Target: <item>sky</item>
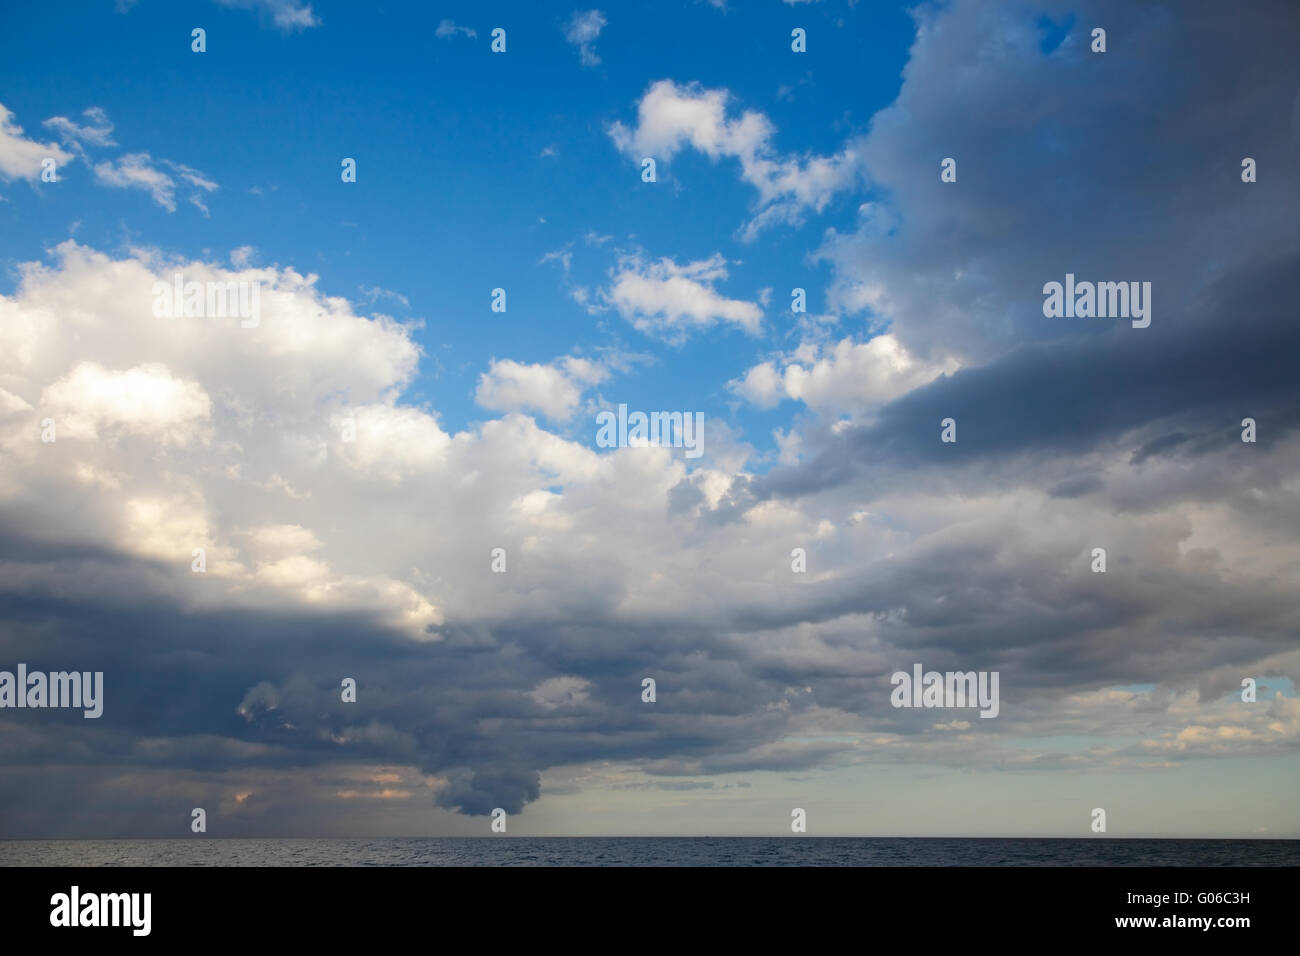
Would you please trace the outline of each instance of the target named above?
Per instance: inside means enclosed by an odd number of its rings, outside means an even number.
[[[1300,378],[1300,65],[1300,13],[1291,2],[847,2],[408,3],[317,0],[90,0],[77,8],[13,5],[0,20],[0,670],[103,672],[103,711],[0,707],[0,837],[191,837],[192,809],[205,809],[208,837],[488,835],[497,808],[514,835],[792,835],[792,811],[804,810],[808,835],[1300,836]],[[926,671],[998,674],[998,711],[894,706],[892,674]],[[1137,283],[1147,315],[1049,315],[1048,283]],[[196,315],[158,304],[175,277],[258,289],[256,316]],[[701,421],[694,448],[682,432],[601,440],[601,422],[621,408]]]

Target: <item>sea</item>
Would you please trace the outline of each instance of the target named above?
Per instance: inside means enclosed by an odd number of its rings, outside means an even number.
[[[1300,840],[1252,839],[1025,838],[649,837],[529,837],[504,835],[487,837],[383,839],[257,839],[215,838],[124,840],[0,840],[0,866],[206,866],[211,867],[352,866],[641,867],[648,866],[711,867],[847,866],[858,867],[921,866],[948,867],[1233,866],[1300,867]]]

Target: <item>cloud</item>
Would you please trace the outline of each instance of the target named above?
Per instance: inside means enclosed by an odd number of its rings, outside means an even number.
[[[851,231],[830,234],[821,248],[839,310],[871,312],[872,338],[801,328],[797,347],[757,358],[734,388],[759,404],[792,397],[810,410],[781,432],[789,460],[774,467],[710,417],[704,457],[692,462],[665,446],[597,449],[540,425],[528,411],[564,418],[612,363],[568,356],[545,363],[494,361],[479,381],[499,415],[456,432],[408,395],[422,357],[411,328],[326,292],[321,278],[243,258],[230,266],[140,249],[110,255],[70,241],[20,270],[17,290],[0,298],[0,602],[6,660],[65,660],[106,674],[103,720],[14,721],[0,738],[0,835],[165,835],[176,806],[207,806],[226,834],[352,829],[366,804],[417,823],[436,813],[527,812],[555,776],[606,773],[673,787],[701,774],[779,773],[918,764],[995,774],[1149,772],[1232,756],[1292,757],[1297,738],[1296,672],[1300,427],[1294,388],[1300,272],[1293,169],[1278,161],[1258,184],[1241,184],[1234,166],[1248,133],[1262,156],[1289,156],[1295,19],[1286,6],[1181,5],[1176,18],[1103,4],[1079,11],[1079,21],[1125,23],[1131,55],[1083,60],[1077,36],[1045,55],[1036,42],[1037,9],[957,2],[925,11],[897,109],[874,124],[866,150],[876,190]],[[720,324],[758,330],[761,306],[722,295],[726,258],[620,259],[599,302],[669,339]],[[1039,289],[1065,273],[1156,280],[1153,324],[1044,322]],[[921,662],[927,669],[1000,671],[999,719],[891,708],[889,674]],[[180,271],[196,281],[262,281],[262,321],[154,318],[150,289]],[[732,156],[746,120],[673,124]],[[1246,674],[1284,688],[1248,706],[1235,693]],[[959,183],[940,183],[935,157],[959,155]],[[640,703],[643,676],[655,675],[660,703]],[[358,679],[358,702],[340,703],[342,677]],[[1259,442],[1239,440],[1244,415],[1258,419]],[[1107,573],[1090,572],[1092,548],[1107,548]],[[793,547],[807,549],[808,572],[791,573]],[[938,440],[946,416],[957,419],[957,443]],[[45,417],[58,425],[57,442],[40,440]],[[194,548],[206,551],[206,573],[190,570]],[[507,573],[492,573],[494,548],[506,552]]]
[[[607,22],[606,18],[600,10],[574,11],[563,29],[566,41],[578,48],[582,66],[595,66],[601,62],[595,51],[594,45]]]
[[[1196,721],[1180,728],[1160,731],[1150,739],[1143,740],[1141,746],[1149,753],[1186,757],[1190,754],[1228,756],[1239,753],[1240,748],[1247,747],[1256,752],[1284,753],[1300,746],[1300,698],[1278,694],[1266,703],[1261,701],[1254,707],[1242,708],[1233,701],[1216,701],[1213,708],[1198,708]]]
[[[410,306],[409,299],[400,293],[377,286],[367,286],[363,284],[357,288],[367,303],[373,305],[380,301],[388,300],[407,310]]]
[[[384,404],[376,389],[354,388],[366,380],[344,369],[348,365],[387,369],[385,379],[411,367],[416,350],[397,327],[355,319],[341,302],[318,298],[308,277],[274,269],[227,271],[214,265],[135,258],[115,262],[70,241],[59,246],[59,270],[27,269],[18,301],[3,299],[10,357],[3,370],[7,392],[31,396],[31,413],[16,407],[0,440],[6,452],[35,465],[24,450],[22,416],[33,415],[54,421],[58,448],[74,449],[76,468],[62,479],[113,496],[112,504],[91,518],[90,536],[137,558],[170,561],[196,547],[206,549],[211,580],[227,582],[243,606],[260,607],[278,596],[301,608],[368,609],[388,626],[425,640],[441,620],[440,611],[411,584],[365,569],[340,569],[336,558],[266,553],[266,530],[252,512],[243,514],[240,533],[259,545],[247,550],[221,532],[201,475],[221,473],[234,481],[248,462],[215,463],[244,444],[235,433],[253,425],[246,417],[258,387],[235,386],[225,362],[250,368],[275,356],[336,354],[337,370],[352,382],[357,405],[344,409],[316,408],[320,428],[335,428],[333,416],[346,415],[357,423],[356,440],[339,449],[337,467],[382,481],[409,470],[429,467],[448,440],[425,415],[406,422],[403,411]],[[240,327],[239,320],[154,318],[150,304],[155,280],[167,281],[173,269],[196,281],[256,281],[263,284],[261,334]],[[123,480],[134,470],[132,449],[142,442],[158,451],[156,475],[148,480]],[[73,334],[83,357],[70,361],[49,351],[50,335]],[[247,479],[273,497],[285,495],[285,477],[269,469]],[[111,286],[118,304],[89,312],[81,305]],[[138,349],[114,340],[132,326],[149,347]],[[272,389],[300,387],[281,375]],[[248,348],[263,357],[234,358]],[[313,540],[305,526],[297,542]]]
[[[1243,407],[1270,421],[1271,440],[1285,443],[1300,426],[1300,417],[1288,401],[1289,368],[1281,357],[1300,347],[1300,335],[1285,318],[1291,301],[1300,295],[1300,285],[1292,276],[1300,257],[1287,256],[1261,262],[1219,281],[1176,322],[1139,331],[1123,326],[1084,338],[1026,345],[988,363],[964,368],[889,402],[868,422],[834,433],[807,467],[772,473],[762,481],[767,489],[809,489],[827,482],[851,482],[880,470],[914,473],[923,468],[977,467],[1034,456],[1060,470],[1059,481],[1070,475],[1063,462],[1098,452],[1118,457],[1126,468],[1141,468],[1153,461],[1210,455],[1222,463],[1239,452],[1241,415],[1234,410]],[[978,430],[974,442],[945,445],[933,440],[941,420],[950,415]],[[1217,470],[1200,473],[1217,488],[1231,473]],[[1087,394],[1086,414],[1069,412]],[[1222,323],[1223,314],[1238,316],[1235,326]],[[1106,370],[1106,385],[1097,384],[1098,368]],[[1134,334],[1144,335],[1142,348],[1135,347]],[[751,387],[764,395],[761,377]],[[1150,497],[1139,493],[1126,507]]]
[[[109,767],[136,801],[156,810],[180,774],[220,775],[212,806],[232,833],[284,823],[273,804],[347,774],[324,792],[402,789],[457,813],[519,812],[539,797],[545,768],[611,763],[670,780],[683,775],[801,770],[883,759],[1025,770],[1136,767],[1225,752],[1271,754],[1294,744],[1292,704],[1246,716],[1194,691],[1207,674],[1296,673],[1294,590],[1297,430],[1278,432],[1265,395],[1280,403],[1283,379],[1250,360],[1225,401],[1264,408],[1270,442],[1194,441],[1196,459],[1131,461],[1149,398],[1167,390],[1185,356],[1142,395],[1115,394],[1091,439],[1059,426],[1069,402],[1026,386],[1034,374],[1068,394],[1124,353],[1071,363],[1038,353],[986,369],[965,368],[885,404],[866,427],[805,435],[814,466],[759,477],[713,450],[693,466],[662,446],[593,451],[511,410],[466,432],[446,432],[432,410],[399,403],[420,356],[407,328],[320,292],[317,278],[270,266],[235,270],[143,252],[115,258],[67,241],[51,263],[25,265],[17,292],[0,298],[0,573],[8,659],[66,659],[105,672],[109,698],[100,726],[26,724],[0,741],[0,803],[57,752],[95,795]],[[891,708],[888,674],[919,660],[932,669],[999,669],[1003,710],[997,722]],[[152,285],[181,270],[198,280],[262,280],[263,319],[255,330],[217,319],[156,319],[148,306]],[[511,402],[571,407],[562,385],[599,382],[598,363],[569,357],[541,366],[494,362],[491,387],[519,387]],[[1221,313],[1262,318],[1220,330],[1284,361],[1295,351],[1263,331],[1291,327],[1259,308],[1300,271],[1278,266],[1273,282],[1246,275]],[[6,832],[72,833],[88,818],[54,811],[4,816]],[[1064,755],[1017,738],[1049,734],[1118,740],[1111,746]],[[956,403],[960,441],[940,459],[936,410]],[[1094,489],[1069,498],[1049,493],[1062,478],[1095,473]],[[1196,361],[1188,384],[1170,396],[1175,413],[1202,391]],[[639,691],[648,673],[671,706],[647,710]],[[1111,553],[1107,575],[1088,573],[1088,553],[1100,541]],[[852,342],[815,354],[836,366],[858,360]],[[356,767],[396,766],[401,780],[371,783]],[[808,548],[808,576],[790,573],[792,541]],[[339,705],[341,677],[358,679],[358,704]],[[1165,688],[1144,696],[1106,690],[1142,680]],[[488,558],[496,546],[507,552],[507,573],[492,574]],[[60,425],[56,443],[39,440],[45,416]],[[191,572],[192,548],[206,549],[207,573]],[[1207,343],[1228,368],[1248,358]],[[138,834],[158,825],[129,810]],[[1134,367],[1118,367],[1115,381],[1141,379]]]
[[[93,362],[82,362],[63,377],[45,388],[40,397],[40,406],[56,419],[65,438],[96,440],[103,427],[121,426],[132,432],[151,436],[160,441],[187,443],[197,439],[210,414],[211,401],[200,385],[174,378],[164,365],[151,363],[120,371],[111,371]]]
[[[706,89],[697,84],[681,86],[668,79],[653,83],[638,102],[638,119],[634,129],[616,121],[607,130],[619,151],[639,162],[644,156],[669,161],[681,149],[691,147],[713,160],[732,158],[739,160],[742,180],[757,188],[759,196],[753,218],[741,229],[741,238],[749,242],[765,229],[779,223],[800,225],[808,211],[822,212],[836,194],[854,187],[861,178],[861,161],[854,147],[848,146],[833,156],[781,156],[772,144],[776,129],[764,114],[748,109],[737,118],[727,118],[732,95],[724,89]]]
[[[321,22],[314,13],[311,5],[300,0],[217,0],[219,5],[231,8],[253,10],[270,17],[274,26],[285,32],[292,32],[319,26]]]
[[[566,248],[545,253],[538,262],[539,265],[551,262],[560,262],[565,273],[569,273],[572,262],[572,252],[567,246]]]
[[[476,403],[489,410],[510,412],[539,411],[552,421],[567,421],[572,417],[586,388],[604,381],[609,375],[604,367],[590,360],[569,356],[548,364],[525,364],[509,360],[493,360],[488,371],[481,375],[475,395]]]
[[[104,110],[98,107],[91,107],[82,112],[89,122],[82,126],[62,116],[56,116],[44,121],[44,125],[55,131],[65,145],[74,150],[83,161],[88,161],[85,144],[104,147],[117,145],[111,136],[114,127]]]
[[[459,26],[453,21],[449,19],[442,19],[435,30],[435,36],[439,38],[452,38],[459,34],[463,35],[470,38],[476,38],[477,32],[472,28]]]
[[[714,283],[727,278],[726,261],[719,252],[710,258],[680,265],[667,257],[650,262],[637,255],[622,256],[611,274],[611,285],[601,293],[604,301],[641,331],[663,337],[672,342],[682,342],[690,332],[722,322],[737,326],[750,334],[758,334],[762,313],[757,303],[727,298],[715,290]]]
[[[50,157],[60,164],[79,158],[88,165],[92,163],[87,147],[109,147],[117,145],[112,136],[114,125],[102,107],[91,107],[82,111],[87,123],[79,124],[63,116],[50,117],[43,125],[55,132],[71,153],[51,144],[43,145],[23,138],[21,129],[11,122],[12,114],[0,104],[0,177],[36,179],[40,175],[42,159]],[[202,199],[203,193],[215,191],[219,186],[203,173],[186,165],[167,160],[156,160],[147,152],[139,151],[93,165],[96,181],[109,187],[140,189],[148,192],[156,203],[171,212],[175,211],[177,189],[182,186],[187,187],[187,200],[206,215],[208,211]]]
[[[437,805],[457,809],[467,814],[488,815],[498,807],[510,814],[519,814],[527,803],[537,799],[540,792],[540,775],[535,772],[507,770],[463,771],[452,774],[447,786],[438,792],[436,799]]]
[[[202,192],[213,192],[219,187],[199,171],[164,159],[158,162],[172,172],[165,172],[146,151],[124,155],[115,161],[102,162],[93,167],[97,180],[106,185],[118,188],[139,189],[149,192],[154,203],[173,213],[176,208],[175,198],[179,180],[192,187],[188,200],[206,214],[207,210],[201,199]]]
[[[1274,178],[1247,186],[1240,181],[1240,158],[1293,155],[1296,142],[1282,119],[1291,115],[1297,92],[1290,54],[1300,36],[1300,23],[1285,3],[1263,2],[1230,28],[1211,4],[1193,1],[1172,18],[1156,7],[1140,16],[1109,0],[1087,6],[1059,47],[1044,53],[1040,8],[1026,2],[1000,4],[992,19],[983,4],[966,2],[916,8],[917,33],[897,100],[873,117],[869,134],[853,143],[872,184],[872,200],[862,205],[854,228],[830,231],[817,258],[835,270],[828,301],[836,311],[865,312],[922,357],[950,354],[964,363],[986,360],[1026,342],[1105,333],[1108,323],[1051,321],[1041,314],[1043,284],[1072,272],[1080,279],[1152,282],[1156,322],[1171,322],[1220,273],[1247,262],[1262,250],[1296,250],[1300,179],[1294,162],[1278,162]],[[1130,60],[1090,53],[1087,25],[1113,18],[1124,25],[1126,49],[1141,53]],[[1205,69],[1188,74],[1181,65],[1190,48],[1203,52]],[[957,183],[940,182],[940,160],[956,159]],[[1227,28],[1240,42],[1207,42],[1208,33]],[[1158,241],[1137,223],[1160,223]],[[1248,239],[1238,232],[1243,219],[1253,223]],[[1170,113],[1171,97],[1187,109]],[[1241,78],[1226,87],[1215,76]]]
[[[547,711],[553,711],[558,709],[579,707],[589,701],[587,690],[591,685],[590,681],[578,677],[563,676],[547,679],[539,684],[531,691],[531,696],[538,706]]]
[[[802,401],[811,408],[836,413],[876,406],[905,394],[957,368],[955,361],[942,365],[923,362],[911,355],[891,334],[882,334],[859,344],[846,337],[828,348],[807,342],[791,355],[764,362],[749,369],[743,378],[730,383],[730,389],[761,408],[769,408],[786,398]]]
[[[42,171],[42,160],[52,157],[59,165],[71,161],[72,155],[52,144],[42,144],[24,137],[22,128],[13,122],[13,113],[0,104],[0,176],[6,180],[25,179],[32,182],[38,181]]]

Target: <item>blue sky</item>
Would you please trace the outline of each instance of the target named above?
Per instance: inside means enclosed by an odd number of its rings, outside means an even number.
[[[423,325],[415,335],[427,357],[405,398],[436,407],[446,427],[459,430],[484,414],[472,400],[478,377],[493,357],[545,363],[566,352],[597,357],[603,349],[637,357],[603,392],[615,404],[698,410],[732,423],[759,449],[771,449],[771,427],[785,416],[737,403],[724,385],[791,336],[790,288],[805,287],[811,313],[824,312],[828,268],[806,257],[828,225],[851,226],[862,195],[839,194],[824,210],[745,242],[736,235],[757,201],[754,189],[736,178],[737,160],[685,151],[665,165],[657,184],[642,183],[639,163],[619,153],[608,133],[609,123],[634,121],[636,103],[652,82],[665,78],[731,90],[733,116],[748,108],[765,112],[776,128],[773,146],[785,153],[832,154],[895,97],[914,28],[902,7],[831,4],[771,9],[759,17],[706,4],[628,4],[592,43],[600,63],[587,65],[565,35],[571,11],[531,4],[376,6],[313,3],[316,28],[277,29],[270,14],[207,3],[143,2],[119,14],[110,3],[88,5],[71,31],[63,13],[37,4],[11,12],[0,82],[15,120],[34,133],[45,118],[100,107],[112,121],[117,148],[92,148],[96,162],[139,150],[199,169],[219,186],[203,198],[209,214],[183,202],[171,213],[140,191],[98,188],[85,164],[70,165],[57,189],[13,190],[1,212],[10,224],[0,242],[11,288],[16,266],[70,235],[101,249],[146,241],[193,257],[253,245],[255,262],[319,273],[321,290]],[[718,326],[679,345],[643,335],[615,314],[589,315],[568,293],[570,283],[595,288],[606,282],[619,250],[687,262],[721,254],[732,263],[718,291],[751,302],[763,288],[773,289],[760,336]],[[790,30],[807,29],[816,60],[790,51]],[[490,31],[507,29],[507,54],[490,53]],[[508,313],[490,312],[490,291],[507,289]],[[358,161],[357,183],[339,181],[344,156]],[[190,51],[190,30],[207,30],[207,53]],[[435,35],[445,19],[478,34]],[[543,256],[570,252],[571,271]],[[52,57],[64,66],[53,83],[45,65]],[[397,293],[406,301],[366,296],[377,288]],[[585,421],[574,437],[595,440]]]
[[[103,716],[0,709],[0,837],[184,835],[198,805],[217,836],[485,834],[489,811],[504,808],[516,834],[789,834],[791,808],[807,809],[810,834],[1090,836],[1091,809],[1107,808],[1110,835],[1296,836],[1300,745],[1296,379],[1300,266],[1300,15],[1285,0],[1132,4],[1122,0],[890,3],[348,4],[317,0],[100,0],[69,11],[37,3],[6,10],[0,37],[0,665],[104,672]],[[893,673],[999,673],[997,718],[891,704]],[[598,447],[598,413],[619,406],[703,414],[703,453],[646,441]],[[1045,285],[1065,279],[1150,285],[1149,326],[1124,315],[1066,319],[1044,309]],[[260,289],[258,322],[159,313],[155,286],[175,275]]]

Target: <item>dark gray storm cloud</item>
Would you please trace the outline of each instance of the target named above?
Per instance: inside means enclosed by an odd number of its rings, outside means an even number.
[[[838,433],[806,465],[780,469],[748,485],[753,496],[800,494],[829,487],[868,471],[887,481],[914,481],[917,469],[934,468],[961,473],[963,481],[980,482],[979,467],[1005,481],[1007,471],[1029,469],[1083,453],[1105,442],[1133,441],[1132,464],[1139,465],[1149,457],[1176,453],[1241,454],[1241,419],[1251,417],[1268,425],[1258,433],[1258,443],[1269,448],[1300,427],[1300,390],[1293,357],[1300,349],[1300,328],[1295,320],[1300,294],[1300,256],[1288,256],[1242,267],[1220,280],[1185,309],[1141,330],[1106,320],[1037,320],[1043,323],[1111,324],[1104,333],[1025,345],[986,364],[948,375],[885,406],[873,423]],[[957,422],[957,442],[940,442],[941,422],[950,417]]]

